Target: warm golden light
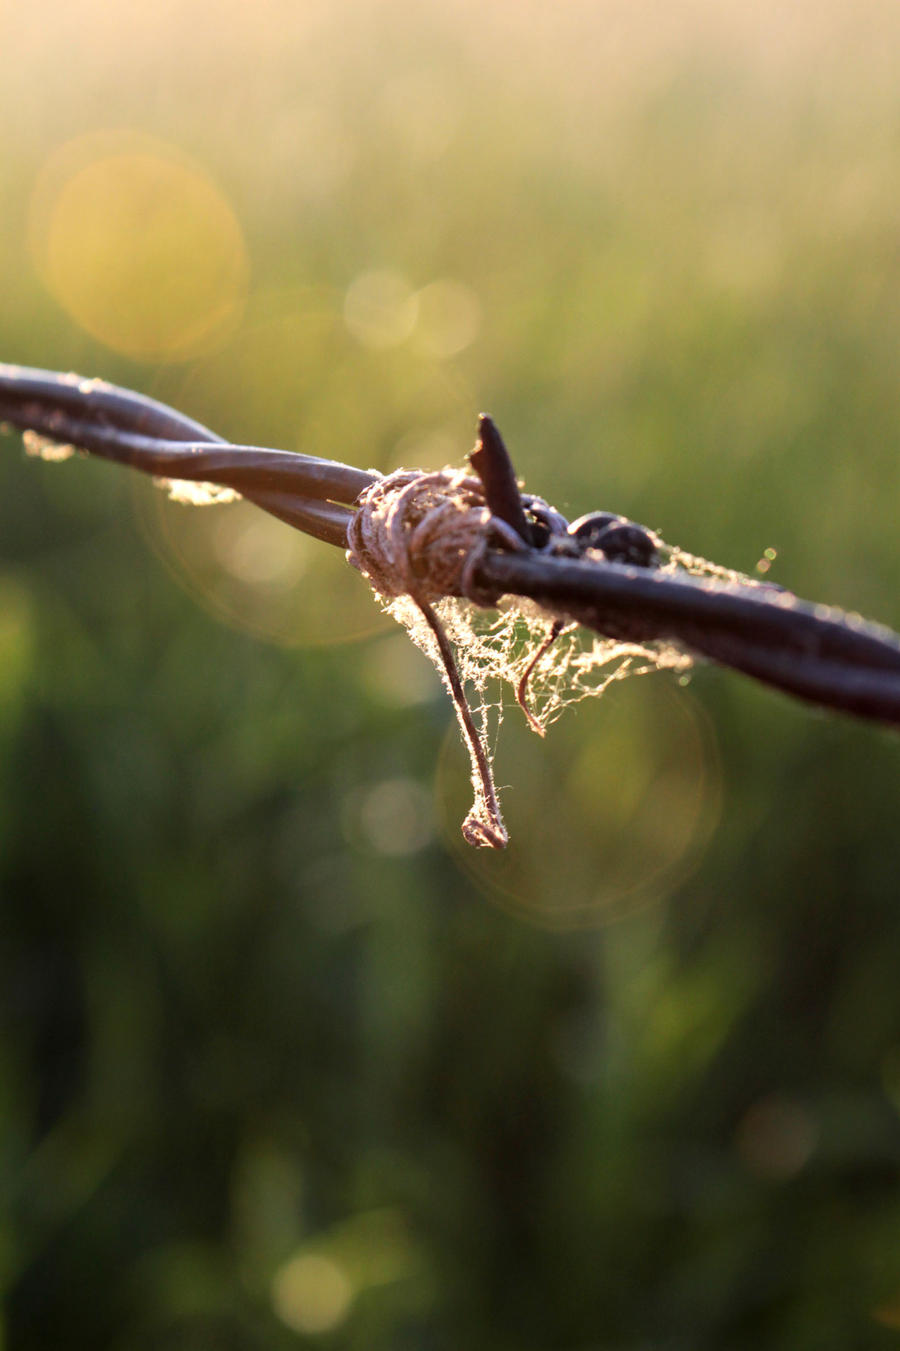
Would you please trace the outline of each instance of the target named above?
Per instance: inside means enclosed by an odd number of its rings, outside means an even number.
[[[449,279],[440,279],[425,286],[418,294],[418,318],[416,337],[428,354],[437,358],[453,358],[472,344],[478,334],[482,318],[481,305],[473,289],[463,283]]]
[[[375,270],[359,275],[348,288],[344,308],[345,321],[350,332],[365,346],[377,349],[395,346],[405,341],[412,333],[418,317],[418,300],[404,277],[390,270]]]
[[[241,227],[222,193],[203,172],[152,141],[123,137],[87,138],[64,146],[44,167],[32,199],[30,242],[35,265],[55,299],[83,329],[116,351],[143,361],[185,360],[207,349],[240,314],[247,288],[248,264]]]
[[[286,1325],[301,1334],[325,1333],[338,1326],[345,1319],[355,1292],[344,1271],[333,1259],[317,1253],[306,1253],[295,1257],[279,1270],[272,1283],[272,1295],[273,1305],[278,1316]]]

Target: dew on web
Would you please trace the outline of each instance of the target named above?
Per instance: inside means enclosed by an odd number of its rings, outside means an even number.
[[[701,557],[692,554],[678,547],[658,541],[657,552],[662,560],[661,571],[670,573],[682,571],[698,577],[705,577],[750,588],[769,590],[773,590],[773,583],[746,575],[739,571],[715,564]]]

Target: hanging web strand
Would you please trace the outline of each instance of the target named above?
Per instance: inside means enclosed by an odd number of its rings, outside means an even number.
[[[542,735],[568,705],[604,691],[612,681],[662,668],[685,671],[691,659],[670,645],[626,643],[585,634],[579,627],[521,597],[480,596],[472,581],[480,555],[498,530],[506,547],[526,547],[490,515],[479,481],[456,469],[431,473],[400,470],[379,481],[363,494],[348,532],[348,560],[365,575],[387,609],[437,668],[452,700],[470,758],[475,801],[462,827],[464,838],[475,846],[501,848],[508,842],[492,774],[493,752],[504,711],[503,688],[509,686],[532,729]]]
[[[472,783],[475,795],[473,806],[462,825],[462,833],[467,842],[477,847],[504,848],[508,842],[508,834],[501,814],[493,778],[490,759],[481,736],[473,721],[472,713],[464,692],[454,654],[442,625],[431,606],[424,602],[416,602],[430,629],[439,652],[442,674],[446,682],[469,754],[472,768]]]
[[[549,633],[531,659],[516,686],[516,700],[532,730],[542,737],[545,735],[545,729],[529,707],[528,698],[528,687],[532,677],[543,658],[566,627],[565,621],[557,619],[553,624]]]

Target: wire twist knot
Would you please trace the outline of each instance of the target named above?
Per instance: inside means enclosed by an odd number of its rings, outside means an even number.
[[[432,472],[398,470],[375,482],[358,497],[356,512],[348,528],[348,561],[366,577],[373,589],[388,601],[407,593],[420,603],[433,602],[447,596],[462,596],[484,606],[496,602],[497,592],[487,593],[475,585],[474,574],[491,534],[499,532],[505,543],[522,548],[522,541],[506,539],[510,529],[490,514],[480,481],[463,470],[446,469]]]

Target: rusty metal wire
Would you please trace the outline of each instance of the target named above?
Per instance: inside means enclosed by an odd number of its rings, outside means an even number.
[[[519,495],[508,457],[490,420],[484,420],[472,466],[484,485],[486,502],[503,526],[474,566],[472,598],[481,603],[504,594],[527,597],[559,616],[621,641],[666,641],[814,704],[887,724],[900,724],[900,637],[890,630],[827,606],[811,604],[781,590],[612,561],[592,549],[576,557],[554,548],[554,538],[567,524],[557,513],[529,514],[527,495]],[[381,476],[330,460],[277,450],[232,445],[202,425],[158,402],[97,380],[0,364],[0,421],[158,477],[214,483],[231,489],[304,532],[345,549],[355,500]],[[510,548],[510,530],[521,536],[518,547]]]

